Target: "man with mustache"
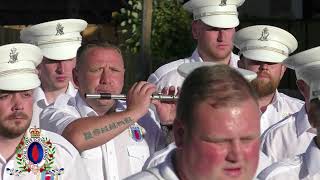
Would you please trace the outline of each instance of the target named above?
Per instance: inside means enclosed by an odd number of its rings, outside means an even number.
[[[256,95],[254,91],[247,81],[238,73],[233,69],[225,65],[217,65],[213,66],[201,67],[193,71],[186,79],[183,84],[177,106],[177,115],[173,127],[175,142],[177,147],[172,149],[166,157],[165,161],[155,167],[146,170],[126,179],[131,180],[145,179],[143,180],[156,180],[160,179],[173,180],[214,180],[219,179],[228,180],[252,180],[257,167],[259,156],[260,133],[259,124],[260,113]]]
[[[271,179],[275,180],[288,179],[301,179],[316,180],[320,178],[320,135],[320,79],[319,75],[320,71],[320,60],[319,56],[320,52],[320,47],[316,47],[296,54],[283,61],[285,65],[295,70],[297,77],[297,84],[301,93],[304,95],[306,102],[305,106],[293,117],[289,118],[275,126],[266,132],[267,139],[263,150],[267,150],[268,155],[275,159],[280,161],[267,168],[259,174],[258,179]],[[277,145],[270,146],[270,140]]]
[[[0,139],[0,179],[7,180],[20,179],[18,180],[43,179],[49,179],[76,180],[80,179],[87,180],[88,176],[87,172],[78,152],[72,145],[59,135],[54,133],[37,128],[29,128],[33,113],[33,90],[40,85],[40,81],[36,72],[36,66],[41,62],[42,58],[41,50],[36,46],[28,44],[19,43],[0,46]]]
[[[262,113],[261,120],[261,134],[271,126],[300,110],[304,103],[300,100],[288,96],[277,91],[277,88],[286,69],[286,67],[280,63],[288,57],[291,53],[295,51],[298,45],[297,40],[288,32],[282,29],[273,26],[263,25],[257,25],[255,26],[251,26],[240,30],[235,34],[234,43],[239,50],[240,59],[239,63],[239,67],[253,71],[257,73],[257,79],[252,81],[252,85],[259,95],[259,106]]]
[[[133,85],[128,92],[127,102],[117,100],[95,99],[85,99],[85,93],[105,93],[120,94],[123,89],[125,68],[121,52],[116,46],[107,43],[99,42],[90,42],[83,45],[78,49],[76,66],[73,72],[74,83],[79,87],[77,95],[72,97],[66,95],[58,97],[55,103],[44,110],[40,118],[50,123],[49,130],[56,132],[63,135],[68,140],[79,150],[88,170],[89,174],[92,179],[122,179],[141,170],[145,161],[152,153],[161,148],[161,132],[159,126],[155,120],[155,116],[153,111],[149,110],[150,97],[155,91],[155,86],[146,82],[138,82]]]
[[[301,93],[305,99],[305,105],[301,109],[301,110],[277,124],[271,128],[264,134],[261,145],[262,151],[274,162],[284,159],[293,157],[300,154],[304,153],[310,143],[316,135],[315,129],[313,129],[315,121],[308,117],[310,114],[310,110],[312,107],[310,103],[312,98],[316,98],[312,93],[311,88],[317,87],[317,83],[318,75],[320,67],[319,62],[320,62],[318,56],[320,52],[320,47],[316,47],[299,53],[288,58],[282,63],[290,68],[294,69],[296,73],[297,79],[296,83]]]
[[[80,19],[61,19],[63,20],[58,20],[42,23],[25,28],[20,33],[20,38],[22,42],[34,44],[40,48],[44,56],[41,64],[37,67],[42,85],[34,91],[35,102],[34,103],[34,114],[32,124],[32,126],[37,125],[35,126],[46,128],[48,122],[39,122],[39,116],[42,110],[50,104],[54,102],[59,95],[65,93],[75,97],[77,91],[72,82],[72,71],[75,65],[76,50],[80,47],[82,38],[80,34],[87,26],[87,22]]]

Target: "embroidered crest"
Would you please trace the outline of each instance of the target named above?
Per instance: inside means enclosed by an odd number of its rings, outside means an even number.
[[[63,28],[64,30],[64,28],[59,22],[56,27],[57,33],[56,31],[56,36],[59,35],[63,35],[64,33]]]
[[[257,40],[264,41],[268,41],[269,31],[267,27],[265,28],[264,28],[261,34],[261,37]]]
[[[227,0],[221,0],[221,4],[220,2],[219,6],[226,6],[227,4]]]
[[[9,59],[8,63],[14,63],[18,61],[18,56],[19,52],[18,54],[17,49],[13,47],[10,51],[9,58],[10,56],[10,61]]]
[[[54,146],[47,137],[41,136],[41,130],[38,128],[30,128],[29,134],[26,133],[18,145],[16,149],[16,165],[17,169],[11,168],[13,169],[7,168],[6,170],[10,175],[19,176],[24,175],[29,173],[33,173],[35,175],[39,175],[48,177],[49,176],[54,177],[63,174],[64,168],[56,169],[54,165],[55,155],[56,150]]]
[[[134,125],[130,126],[130,134],[131,138],[137,142],[139,142],[143,140],[143,136],[144,132],[143,133],[143,128],[137,125]]]

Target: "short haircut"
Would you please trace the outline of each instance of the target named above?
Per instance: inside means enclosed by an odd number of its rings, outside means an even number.
[[[194,108],[199,104],[207,100],[210,100],[210,104],[215,108],[228,107],[232,107],[236,106],[240,104],[248,99],[252,99],[258,104],[258,97],[256,93],[247,80],[239,73],[235,70],[226,65],[216,65],[214,66],[208,66],[199,68],[193,71],[185,80],[182,87],[177,106],[177,110],[176,119],[181,121],[186,127],[188,132],[191,132],[191,128],[193,127],[193,118]]]
[[[84,43],[78,48],[76,58],[76,69],[78,69],[79,68],[81,64],[84,60],[83,58],[90,49],[95,48],[99,48],[112,49],[119,53],[122,57],[122,54],[120,48],[118,47],[117,46],[105,41],[99,41],[95,40],[93,41],[88,41]]]

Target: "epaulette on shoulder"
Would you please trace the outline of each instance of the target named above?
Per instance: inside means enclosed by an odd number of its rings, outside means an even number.
[[[69,101],[75,102],[75,98],[67,94],[62,94],[58,96],[56,100],[53,104],[53,107],[58,107],[67,106],[65,105],[70,104]]]
[[[305,101],[303,101],[297,98],[293,97],[290,96],[281,92],[278,93],[282,96],[284,97],[282,98],[286,98],[289,102],[296,103],[301,104],[299,105],[304,105],[305,103]]]
[[[261,139],[264,139],[269,134],[273,132],[277,129],[278,129],[287,124],[291,121],[295,121],[295,118],[289,118],[292,116],[296,116],[299,111],[295,113],[287,116],[283,119],[281,120],[277,123],[271,126],[266,130],[264,132],[261,136]]]
[[[268,179],[270,178],[289,171],[294,167],[295,167],[301,164],[302,163],[302,159],[301,156],[296,156],[293,158],[285,159],[281,161],[275,163],[264,169],[257,177],[259,179]]]

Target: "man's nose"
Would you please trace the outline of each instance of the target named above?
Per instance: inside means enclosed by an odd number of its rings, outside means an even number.
[[[61,73],[60,74],[64,73],[65,69],[64,65],[65,66],[66,65],[62,62],[64,61],[59,61],[57,64],[57,70],[56,68],[57,73]]]
[[[261,62],[259,68],[261,70],[265,70],[269,69],[269,65],[266,63]]]
[[[217,41],[219,42],[223,42],[224,40],[224,30],[222,29],[218,31],[218,36]]]
[[[242,154],[242,150],[240,142],[235,140],[235,141],[230,142],[230,147],[229,145],[228,153],[226,159],[227,157],[227,161],[234,163],[238,162],[242,159],[243,155]]]
[[[23,110],[23,106],[22,104],[23,100],[21,96],[18,94],[14,94],[12,100],[13,104],[12,109],[14,111]]]
[[[108,84],[110,81],[110,70],[109,70],[106,68],[105,67],[101,75],[100,80],[100,84]]]

